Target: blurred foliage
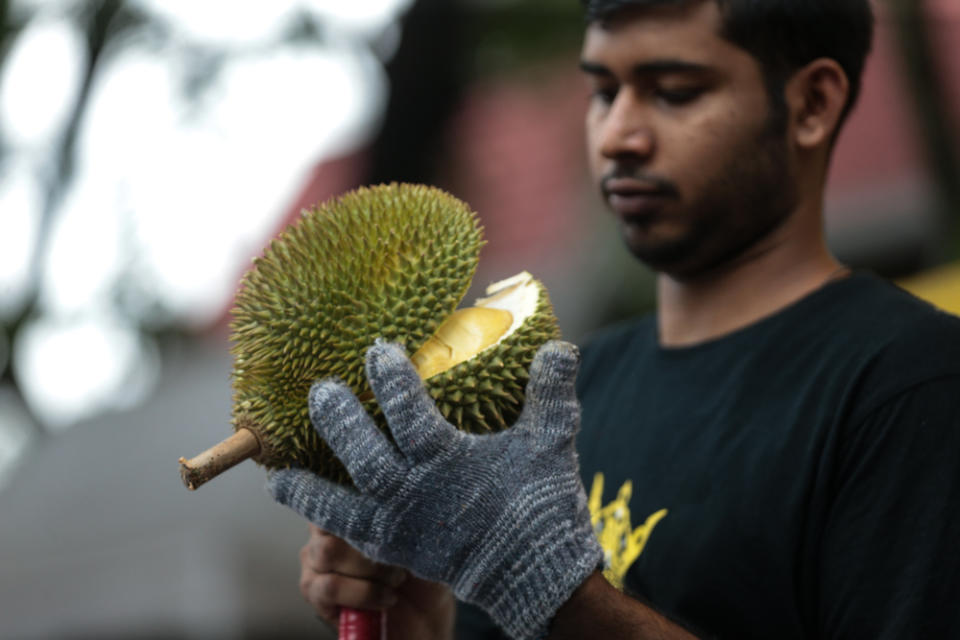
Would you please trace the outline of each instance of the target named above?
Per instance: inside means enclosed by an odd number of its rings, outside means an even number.
[[[12,9],[12,0],[0,0],[0,72],[3,68],[3,63],[10,48],[20,31],[26,23],[25,19],[14,15]],[[3,140],[4,132],[0,128],[0,169],[2,169],[5,157]]]
[[[11,0],[0,0],[0,60],[2,60],[10,45],[26,22],[25,19],[16,17],[13,12]]]
[[[931,19],[925,11],[923,0],[887,0],[895,20],[903,74],[922,141],[935,192],[936,205],[944,232],[941,248],[942,255],[934,256],[936,262],[960,259],[960,162],[958,124],[952,116],[942,80],[946,77],[932,46]]]
[[[570,57],[579,51],[585,24],[580,3],[575,0],[517,0],[513,2],[479,3],[467,4],[472,32],[471,48],[474,73],[479,76],[521,72],[558,57]]]
[[[35,178],[41,181],[42,197],[39,226],[29,268],[31,288],[23,305],[10,317],[2,319],[0,329],[6,345],[14,341],[28,323],[44,313],[38,304],[39,276],[51,229],[62,198],[70,185],[76,169],[76,143],[97,76],[111,58],[134,46],[159,47],[177,36],[163,19],[143,12],[136,4],[125,0],[90,0],[46,6],[40,3],[15,6],[14,0],[0,0],[0,80],[12,47],[27,25],[36,18],[62,17],[72,22],[81,37],[85,51],[85,65],[81,70],[79,89],[73,103],[68,108],[65,122],[49,150],[49,158],[42,164],[51,170],[36,172]],[[187,53],[195,63],[183,89],[186,100],[202,97],[203,90],[214,81],[225,52],[215,45],[184,42],[180,38],[179,45],[188,49]],[[274,45],[295,41],[320,40],[322,29],[309,15],[296,15],[286,31]],[[177,325],[149,326],[139,323],[141,332],[162,340],[177,336],[184,329]],[[11,366],[0,366],[0,384],[19,390]],[[5,140],[4,132],[0,129],[0,171],[15,151]]]
[[[147,18],[121,0],[93,0],[77,5],[72,16],[86,40],[87,63],[78,96],[65,126],[61,149],[57,155],[59,172],[51,193],[51,201],[46,208],[49,213],[73,174],[74,147],[96,71],[104,56],[110,54],[122,36],[132,33],[148,24]]]
[[[80,124],[88,102],[89,93],[98,67],[101,63],[104,55],[121,36],[147,24],[145,17],[131,8],[122,0],[89,0],[70,7],[68,15],[77,24],[79,32],[84,35],[87,56],[78,94],[70,109],[56,148],[52,152],[53,174],[45,177],[45,199],[42,206],[39,228],[32,254],[30,269],[34,286],[20,312],[6,322],[8,333],[13,341],[26,321],[38,313],[36,306],[38,275],[56,208],[73,174],[75,157],[74,150]],[[14,14],[9,0],[0,0],[0,64],[1,72],[11,44],[33,16],[28,14]],[[0,168],[10,150],[2,143],[3,133],[0,129]],[[7,368],[1,375],[0,379],[13,382],[11,369]]]

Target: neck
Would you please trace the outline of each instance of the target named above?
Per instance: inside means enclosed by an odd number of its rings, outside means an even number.
[[[796,211],[782,225],[734,261],[695,277],[679,278],[661,272],[657,279],[659,340],[663,347],[689,346],[711,340],[750,325],[802,298],[832,280],[845,274],[846,270],[830,253],[824,241],[818,211],[802,212]],[[816,224],[802,225],[802,220],[817,220]]]

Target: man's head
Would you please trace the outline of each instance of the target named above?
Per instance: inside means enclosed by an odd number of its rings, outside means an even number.
[[[819,202],[833,140],[855,97],[873,23],[866,0],[586,0],[589,21],[581,61],[593,90],[586,123],[592,169],[611,208],[619,215],[627,244],[635,255],[656,269],[680,277],[692,277],[738,258],[780,228],[793,212]]]
[[[855,104],[860,92],[862,70],[872,43],[874,19],[869,0],[706,0],[716,3],[722,15],[721,36],[751,54],[760,64],[771,102],[772,115],[778,122],[787,116],[783,92],[786,82],[793,73],[817,58],[830,58],[836,61],[846,74],[849,84],[849,95],[841,119],[841,124]],[[616,14],[627,10],[662,5],[694,4],[699,0],[581,0],[588,22],[602,22],[613,18]]]

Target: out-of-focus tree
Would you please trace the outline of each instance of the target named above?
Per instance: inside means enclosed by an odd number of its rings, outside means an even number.
[[[903,76],[910,95],[930,173],[934,185],[936,204],[945,231],[937,260],[960,259],[960,159],[958,129],[944,91],[945,77],[931,37],[931,13],[925,0],[887,0],[896,26],[902,62]]]
[[[407,181],[434,182],[441,178],[446,146],[457,143],[445,137],[445,127],[459,106],[465,87],[480,79],[498,75],[522,73],[559,56],[574,59],[583,33],[582,11],[578,2],[550,0],[417,0],[403,18],[403,37],[398,50],[387,66],[390,83],[390,93],[382,127],[372,146],[371,165],[365,178],[369,182]]]
[[[29,408],[43,425],[59,429],[101,410],[126,406],[152,383],[126,373],[151,369],[158,341],[207,328],[220,317],[232,291],[231,287],[309,167],[324,155],[367,135],[382,107],[383,75],[379,48],[408,0],[385,0],[375,5],[337,8],[319,0],[289,0],[234,8],[227,2],[175,6],[155,0],[0,0],[0,240],[6,241],[0,285],[0,392]],[[69,401],[60,412],[50,410],[56,386]],[[0,414],[0,449],[4,429],[22,429]],[[103,378],[85,374],[84,365],[99,365]],[[110,348],[109,341],[120,336],[128,348]],[[185,308],[196,301],[199,313]]]
[[[50,170],[45,177],[39,210],[38,231],[33,235],[34,246],[29,250],[30,262],[27,268],[28,289],[25,298],[0,327],[5,330],[9,344],[15,344],[24,324],[39,313],[38,308],[39,283],[44,253],[57,207],[72,177],[75,166],[75,147],[79,126],[87,106],[92,82],[104,56],[125,34],[147,25],[143,15],[120,0],[92,0],[64,8],[76,24],[79,32],[83,35],[86,55],[78,94],[67,110],[67,116],[50,157]],[[25,10],[16,11],[12,0],[0,0],[0,72],[2,72],[12,45],[34,16]],[[19,389],[12,365],[0,369],[0,383],[15,391]],[[8,164],[13,150],[5,143],[4,132],[0,130],[0,171]],[[27,215],[27,212],[7,212],[11,215]]]

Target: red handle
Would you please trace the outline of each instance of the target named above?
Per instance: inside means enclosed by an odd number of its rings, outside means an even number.
[[[387,640],[386,627],[386,611],[357,610],[344,607],[340,609],[339,622],[339,640]]]

